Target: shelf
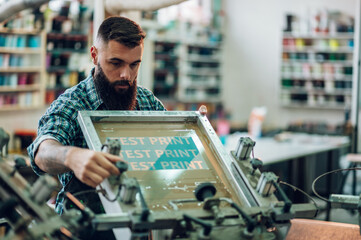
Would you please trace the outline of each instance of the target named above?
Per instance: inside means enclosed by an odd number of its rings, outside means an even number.
[[[183,88],[186,89],[206,89],[215,88],[219,88],[219,84],[217,83],[189,83],[187,84],[185,83]]]
[[[15,111],[32,110],[37,110],[42,108],[42,106],[20,106],[14,105],[16,106],[10,105],[1,105],[0,108],[0,112],[11,111]]]
[[[20,85],[12,87],[13,86],[0,86],[0,93],[3,92],[20,92],[35,91],[39,91],[40,87],[40,85],[38,84],[33,84],[31,85]]]
[[[207,48],[212,49],[220,49],[220,43],[218,42],[213,43],[207,42],[200,42],[190,41],[186,40],[185,42],[184,40],[184,44],[189,45],[187,46],[192,47]]]
[[[178,57],[178,56],[172,53],[170,54],[162,52],[163,53],[155,53],[155,60],[164,60],[173,61],[177,61]]]
[[[307,103],[281,103],[282,107],[293,108],[297,108],[314,109],[318,109],[335,110],[341,110],[350,109],[350,107],[346,107],[345,104],[332,104],[326,105],[326,103],[322,105],[318,104],[310,105]]]
[[[21,34],[37,35],[41,33],[41,30],[31,29],[33,30],[23,29],[14,29],[0,28],[0,33],[7,34],[18,34],[23,35]]]
[[[65,87],[67,86],[56,86],[54,87],[46,87],[46,90],[49,91],[62,91],[67,90],[65,89],[72,87],[70,86]]]
[[[318,52],[323,53],[353,53],[353,48],[347,47],[338,47],[338,49],[325,48],[309,47],[304,47],[301,49],[293,48],[285,48],[284,46],[283,51],[283,52],[288,53],[299,53],[308,52],[314,53]]]
[[[352,95],[352,91],[351,89],[347,90],[336,89],[332,91],[324,89],[314,89],[298,88],[294,88],[290,87],[292,88],[282,88],[282,92],[284,93],[299,94],[304,94],[311,95],[309,94],[327,95],[347,95],[351,96]]]
[[[334,74],[322,75],[315,75],[307,77],[305,76],[301,73],[282,73],[281,75],[282,79],[287,79],[291,78],[299,80],[308,80],[310,81],[314,80],[321,81],[352,81],[352,75],[350,75],[344,74],[343,76],[339,76]]]
[[[43,51],[39,48],[23,47],[24,48],[18,47],[0,47],[0,53],[4,53],[21,54],[41,54],[41,51]]]
[[[67,66],[52,66],[50,67],[49,67],[45,70],[48,72],[65,72],[69,70]]]
[[[42,71],[42,67],[38,66],[39,67],[9,67],[5,68],[1,67],[0,69],[0,73],[25,73],[40,72]]]
[[[157,75],[161,75],[174,74],[178,72],[178,69],[174,68],[156,68],[158,69],[154,69],[154,73]]]
[[[336,61],[328,60],[324,61],[316,60],[287,60],[283,59],[282,62],[282,64],[287,65],[299,64],[303,64],[306,63],[311,65],[318,64],[325,64],[338,65],[342,65],[343,67],[347,66],[352,67],[353,65],[353,61],[351,60],[343,60],[345,61],[340,60]]]
[[[80,31],[72,31],[68,33],[66,33],[59,31],[51,31],[46,33],[48,34],[46,35],[59,35],[66,36],[64,35],[69,36],[69,35],[73,36],[75,35],[82,36],[89,36],[85,33]]]
[[[354,33],[329,33],[325,34],[321,33],[317,34],[310,34],[296,33],[284,32],[283,37],[284,38],[295,38],[314,39],[353,39],[354,37]]]
[[[189,54],[188,57],[187,61],[194,62],[199,62],[214,63],[212,62],[218,63],[220,62],[219,57],[220,56],[209,56],[194,54]]]
[[[217,76],[221,75],[219,71],[218,70],[210,69],[197,69],[192,70],[188,70],[186,73],[187,75],[202,76]]]
[[[208,96],[202,97],[195,97],[189,96],[179,97],[179,101],[183,103],[205,103],[203,102],[212,103],[218,103],[222,102],[221,98],[217,97]]]
[[[59,49],[47,50],[47,53],[58,54],[65,54],[82,53],[87,53],[87,49],[69,49],[63,48],[65,49]]]

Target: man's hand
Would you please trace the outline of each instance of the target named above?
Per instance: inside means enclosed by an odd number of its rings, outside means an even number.
[[[38,167],[47,173],[55,175],[69,171],[73,171],[76,177],[82,182],[94,188],[100,184],[103,180],[113,174],[119,175],[120,173],[114,163],[118,161],[124,161],[119,157],[108,153],[95,151],[71,146],[65,146],[54,140],[48,139],[41,143],[35,156],[35,162]]]
[[[84,183],[94,188],[100,184],[103,180],[107,178],[111,175],[119,175],[120,173],[118,169],[114,163],[118,161],[123,161],[119,157],[108,153],[92,151],[93,150],[72,147],[66,154],[64,165],[72,170],[77,178]]]

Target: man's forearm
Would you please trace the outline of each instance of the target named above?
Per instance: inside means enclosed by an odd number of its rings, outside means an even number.
[[[42,170],[50,174],[54,175],[70,171],[70,169],[66,167],[64,163],[68,152],[72,147],[70,146],[65,146],[54,140],[49,139],[44,141],[41,143],[35,156],[35,162],[38,167]]]

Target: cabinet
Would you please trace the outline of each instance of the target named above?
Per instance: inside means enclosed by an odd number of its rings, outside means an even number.
[[[44,31],[36,30],[8,29],[4,28],[0,30],[0,111],[9,110],[15,110],[32,109],[42,107],[44,103],[45,85],[44,81],[45,77],[45,47],[46,35]]]
[[[353,33],[339,33],[329,34],[325,33],[300,35],[287,32],[283,35],[281,82],[281,102],[283,106],[292,107],[326,108],[329,109],[340,109],[351,108],[353,64],[354,38]]]

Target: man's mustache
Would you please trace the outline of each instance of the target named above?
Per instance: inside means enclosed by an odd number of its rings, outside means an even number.
[[[118,85],[121,86],[131,86],[132,84],[130,83],[133,83],[129,80],[119,80],[110,84],[114,87]]]

